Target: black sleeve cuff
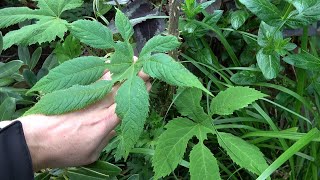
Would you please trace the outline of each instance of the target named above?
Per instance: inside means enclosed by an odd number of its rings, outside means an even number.
[[[21,122],[16,121],[11,124],[7,126],[0,130],[0,180],[33,180],[34,178],[31,158],[29,150],[27,146]]]

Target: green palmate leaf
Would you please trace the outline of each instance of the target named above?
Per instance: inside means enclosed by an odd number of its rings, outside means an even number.
[[[172,58],[169,56],[165,54],[155,54],[148,60],[143,62],[143,68],[144,72],[150,75],[151,77],[160,79],[172,85],[175,85],[185,87],[195,87],[200,89],[208,93],[209,94],[211,94],[201,83],[196,76],[195,76],[190,72],[181,64],[177,62]]]
[[[113,48],[114,44],[112,32],[105,26],[97,21],[83,20],[77,20],[70,25],[70,30],[72,35],[79,39],[81,42],[86,44],[92,47],[102,49]]]
[[[238,0],[247,7],[251,12],[257,16],[262,20],[271,25],[275,25],[276,26],[280,24],[282,20],[281,19],[281,13],[278,8],[274,5],[268,0]]]
[[[155,36],[148,41],[141,51],[140,56],[140,58],[142,58],[149,55],[153,52],[166,52],[172,50],[176,48],[180,45],[180,43],[177,38],[177,37],[171,35],[167,36],[164,36],[158,35],[156,36]]]
[[[183,118],[177,118],[172,120],[165,126],[167,130],[163,133],[161,135],[158,140],[153,159],[152,163],[154,168],[155,174],[154,179],[159,179],[157,178],[163,177],[171,173],[177,166],[181,161],[186,150],[187,144],[189,140],[193,137],[196,132],[197,124],[187,119]]]
[[[117,42],[114,47],[115,48],[115,52],[112,56],[111,58],[111,62],[108,64],[108,68],[112,73],[116,73],[116,74],[124,72],[131,66],[132,66],[134,62],[133,59],[133,55],[134,55],[132,47],[129,42]]]
[[[22,66],[23,62],[19,60],[14,60],[9,62],[4,64],[5,65],[0,66],[0,78],[2,78],[10,76],[15,73],[17,73],[21,66]]]
[[[229,115],[233,113],[236,110],[238,110],[247,106],[255,101],[259,99],[268,96],[254,89],[247,87],[243,87],[237,86],[239,87],[231,87],[224,91],[222,91],[214,98],[213,99],[210,106],[211,112],[211,114],[225,115]]]
[[[256,56],[258,65],[261,70],[263,74],[266,79],[272,79],[277,77],[277,76],[280,71],[280,56],[274,53],[270,55],[264,54],[263,49],[261,49],[257,54]]]
[[[3,102],[0,105],[0,121],[7,120],[11,120],[14,113],[16,109],[16,102],[14,98],[8,97],[6,98],[5,98]]]
[[[50,16],[54,16],[58,17],[62,14],[61,13],[67,10],[74,9],[81,6],[83,2],[83,0],[61,0],[57,1],[49,0],[34,0],[38,2],[37,6],[39,7],[41,14],[42,14]]]
[[[41,18],[41,15],[37,13],[35,13],[37,12],[26,7],[10,7],[8,8],[0,9],[0,28],[4,28],[9,26],[26,20],[29,19]]]
[[[10,47],[14,44],[18,44],[25,45],[25,46],[37,43],[50,42],[56,39],[56,37],[62,38],[67,30],[66,23],[67,25],[67,21],[57,18],[51,17],[47,17],[49,18],[43,18],[35,24],[22,27],[21,29],[13,31],[11,31],[4,36],[4,49],[6,49]]]
[[[54,115],[61,114],[72,111],[81,109],[103,98],[107,93],[111,91],[113,83],[110,81],[101,80],[99,81],[87,86],[75,85],[70,88],[53,92],[43,96],[37,104],[27,111],[24,115],[37,114]]]
[[[201,122],[208,119],[211,119],[204,111],[200,104],[200,102],[202,98],[202,92],[200,89],[192,88],[179,88],[176,94],[177,98],[174,103],[177,107],[178,111],[184,116],[187,116],[192,119],[198,122]]]
[[[87,85],[97,80],[102,76],[106,66],[105,62],[98,57],[88,56],[86,57],[81,57],[70,60],[51,70],[48,75],[41,79],[29,92],[38,91],[45,93],[49,93],[53,91],[68,88],[74,85]]]
[[[58,43],[54,51],[55,55],[56,55],[59,62],[60,63],[62,63],[66,61],[77,57],[81,55],[82,51],[81,48],[80,41],[71,35],[69,35],[64,41],[63,43]]]
[[[298,54],[293,54],[288,56],[284,58],[282,59],[289,64],[290,64],[296,67],[309,70],[320,71],[320,59],[307,52],[303,52]]]
[[[202,179],[209,180],[221,180],[220,176],[219,169],[216,159],[208,148],[201,142],[198,143],[198,144],[194,146],[190,154],[190,171],[191,179],[198,180]]]
[[[231,24],[234,29],[237,29],[241,27],[245,22],[249,16],[247,12],[243,10],[238,10],[234,12],[231,15]]]
[[[132,26],[127,16],[120,11],[122,10],[117,9],[117,11],[115,19],[115,24],[118,30],[122,37],[125,41],[129,41],[129,40],[132,36],[134,33],[133,27]]]
[[[131,149],[135,144],[138,140],[143,130],[145,121],[147,117],[149,110],[149,97],[145,83],[141,78],[133,74],[132,73],[132,77],[125,82],[119,89],[116,96],[115,100],[117,104],[116,111],[117,115],[122,119],[121,130],[121,134],[122,138],[118,148],[125,152],[120,152],[122,156],[126,157]]]
[[[255,174],[260,175],[268,166],[265,159],[264,160],[264,156],[257,147],[245,141],[244,140],[229,133],[224,133],[220,132],[219,134],[218,132],[218,142],[220,146],[224,149],[233,161],[241,167],[245,168],[246,169]]]

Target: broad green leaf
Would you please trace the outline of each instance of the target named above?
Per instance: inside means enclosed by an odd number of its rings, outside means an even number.
[[[98,57],[90,56],[84,56],[86,57],[81,57],[70,60],[51,70],[48,75],[41,79],[29,92],[40,91],[44,93],[49,93],[56,90],[65,89],[77,84],[82,85],[87,85],[97,80],[102,76],[105,69],[106,65],[104,61]]]
[[[124,152],[121,152],[122,156],[127,157],[128,153],[138,140],[143,130],[145,121],[147,117],[149,110],[149,97],[145,83],[141,78],[133,74],[132,77],[125,82],[123,84],[119,89],[115,98],[115,102],[117,103],[116,112],[122,121],[121,128],[121,133],[122,137],[119,146]]]
[[[14,82],[16,81],[12,78],[0,78],[0,87],[7,86],[13,83]]]
[[[120,11],[122,10],[117,9],[115,20],[115,24],[119,32],[124,40],[128,42],[134,33],[133,27],[132,26],[128,18],[125,14]]]
[[[187,116],[195,121],[200,122],[205,121],[203,120],[211,119],[204,111],[200,104],[200,102],[202,98],[202,92],[200,89],[192,88],[178,88],[178,89],[176,94],[177,98],[174,102],[178,110],[183,116]]]
[[[268,0],[239,0],[240,2],[241,3],[245,5],[251,12],[257,16],[263,21],[271,25],[275,25],[276,26],[280,24],[281,24],[281,13],[278,8],[274,5]]]
[[[143,62],[143,68],[144,72],[150,75],[151,77],[159,79],[164,81],[168,83],[168,84],[185,87],[195,87],[200,89],[204,91],[209,94],[211,94],[201,83],[196,76],[195,76],[190,72],[181,64],[177,62],[172,58],[168,55],[164,54],[155,54],[148,60]]]
[[[268,166],[265,159],[264,160],[264,156],[259,149],[255,146],[245,141],[244,140],[229,133],[225,133],[221,132],[217,134],[218,138],[218,142],[220,146],[224,149],[233,161],[241,167],[242,167],[255,174],[260,175]]]
[[[79,57],[81,55],[82,51],[81,49],[82,49],[80,42],[80,41],[71,35],[69,35],[64,41],[63,43],[58,43],[55,48],[54,52],[60,64],[68,60]]]
[[[285,0],[292,4],[294,5],[294,6],[299,12],[300,13],[307,9],[308,8],[315,5],[317,2],[317,0]]]
[[[68,177],[72,180],[103,180],[108,179],[119,174],[120,174],[121,170],[120,168],[114,165],[104,161],[96,161],[95,163],[77,168],[68,169],[67,172]]]
[[[216,158],[213,155],[209,149],[201,142],[200,142],[196,145],[195,145],[191,151],[190,156],[190,169],[189,167],[190,172],[191,180],[198,180],[202,179],[209,180],[221,180],[220,176],[219,169]]]
[[[282,154],[266,169],[263,172],[257,179],[258,180],[263,180],[267,178],[269,176],[275,171],[290,158],[294,156],[295,153],[299,152],[302,148],[308,144],[314,139],[320,136],[320,133],[318,129],[316,128],[314,128],[311,130],[299,140],[296,142]]]
[[[222,91],[215,97],[213,99],[210,106],[211,112],[211,114],[225,115],[229,115],[233,113],[235,111],[245,107],[257,100],[261,98],[268,96],[254,89],[248,87],[244,87],[238,86],[236,87],[231,87],[227,89],[224,91]]]
[[[134,56],[133,50],[129,42],[118,42],[114,45],[115,51],[111,58],[111,62],[108,64],[108,68],[110,71],[111,72],[116,74],[125,72],[129,67],[133,65],[134,61],[133,60],[133,54]]]
[[[166,36],[159,35],[155,36],[148,41],[141,51],[140,56],[140,58],[144,58],[142,57],[147,56],[154,52],[167,52],[176,48],[180,45],[180,43],[177,38],[177,37],[170,35]]]
[[[20,68],[22,66],[23,62],[19,60],[14,60],[12,61],[11,61],[7,63],[6,63],[2,66],[0,66],[0,78],[8,77],[17,72]]]
[[[23,64],[28,64],[28,63],[30,60],[30,55],[29,48],[26,46],[18,46],[18,54],[19,60],[23,61],[25,63]]]
[[[3,48],[3,38],[1,30],[0,32],[0,55],[1,55]]]
[[[266,79],[271,79],[276,78],[278,74],[280,71],[280,56],[274,53],[270,55],[265,55],[262,48],[257,54],[256,56],[258,65],[261,70],[263,74]]]
[[[7,120],[11,120],[14,113],[16,109],[16,102],[14,98],[8,97],[6,98],[5,98],[3,102],[0,105],[0,121]]]
[[[70,25],[70,30],[72,35],[79,39],[81,42],[86,44],[92,47],[102,49],[113,48],[114,44],[112,32],[105,26],[99,22],[98,21],[82,20],[77,20]]]
[[[307,52],[303,52],[298,54],[292,54],[286,57],[282,59],[289,64],[290,64],[296,67],[309,70],[320,71],[320,59]]]
[[[9,26],[13,25],[26,20],[29,19],[39,18],[41,16],[38,16],[35,12],[37,11],[34,11],[26,7],[8,7],[10,8],[6,8],[0,9],[0,28],[5,28]]]
[[[241,27],[245,22],[249,16],[247,12],[243,10],[238,10],[234,12],[231,15],[231,24],[234,29],[237,29]]]
[[[37,81],[37,77],[36,76],[32,71],[28,69],[24,69],[22,74],[27,84],[31,87],[35,85]]]
[[[77,8],[81,6],[83,2],[83,0],[61,0],[57,1],[49,0],[34,0],[38,2],[37,5],[39,8],[42,14],[50,16],[60,17],[61,13],[67,10],[73,9]]]
[[[219,21],[223,14],[223,10],[216,10],[211,14],[206,15],[202,22],[206,23],[208,25],[216,24]]]
[[[320,20],[320,2],[319,2],[315,0],[292,0],[288,1],[290,2],[294,5],[297,10],[296,10],[292,12],[291,13],[287,21],[286,20],[286,24],[293,28],[299,28],[310,24],[319,20]]]
[[[177,118],[172,120],[165,126],[167,130],[163,133],[159,137],[153,158],[152,164],[154,168],[155,174],[154,179],[158,179],[162,177],[166,176],[172,172],[182,160],[184,154],[186,150],[188,141],[193,137],[195,133],[195,129],[197,128],[197,124],[185,118]]]
[[[264,77],[261,72],[251,71],[240,71],[235,74],[232,75],[230,80],[236,84],[241,85],[248,85],[259,82],[264,81]]]
[[[4,36],[4,49],[6,49],[10,47],[15,44],[20,44],[25,46],[37,43],[50,42],[56,39],[56,37],[63,38],[64,35],[67,30],[66,23],[67,25],[67,21],[57,18],[49,17],[47,18],[43,18],[35,24],[25,26],[18,30],[12,31],[11,31]]]
[[[284,39],[283,38],[282,32],[281,32],[275,27],[269,25],[262,21],[259,28],[258,35],[258,44],[262,47],[273,46],[276,41],[280,41]]]
[[[111,91],[113,83],[110,81],[101,80],[87,86],[76,85],[71,87],[71,88],[60,90],[47,94],[41,98],[39,102],[25,113],[24,115],[37,114],[54,115],[61,114],[73,111],[82,109],[87,106],[103,98],[107,93]]]
[[[83,168],[87,168],[94,171],[102,173],[106,175],[115,176],[120,174],[122,170],[117,166],[113,164],[109,163],[105,161],[101,161],[99,160],[89,165],[83,167]]]
[[[28,65],[30,70],[33,70],[34,68],[37,64],[40,59],[42,52],[42,48],[40,47],[38,47],[33,53],[31,57],[29,62],[26,64]]]

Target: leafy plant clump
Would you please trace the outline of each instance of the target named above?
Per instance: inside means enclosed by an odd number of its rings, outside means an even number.
[[[123,120],[117,130],[117,135],[102,152],[98,161],[88,166],[44,170],[35,174],[35,179],[190,179],[195,180],[210,179],[318,179],[320,170],[319,161],[319,134],[320,122],[319,118],[320,66],[320,40],[317,31],[317,23],[320,19],[320,0],[296,0],[274,1],[265,0],[211,1],[187,0],[177,4],[173,1],[105,1],[95,0],[91,1],[75,0],[36,0],[22,2],[30,7],[10,7],[0,9],[0,27],[5,33],[0,33],[0,85],[0,120],[12,119],[32,114],[56,115],[83,109],[105,97],[115,85],[120,87],[115,97],[117,115]],[[170,15],[168,27],[170,33],[173,27],[178,27],[179,36],[174,36],[160,30],[166,29],[164,21],[168,16],[159,16],[161,11]],[[155,80],[150,94],[143,79],[138,74],[141,70]],[[112,80],[99,80],[107,70],[111,73]],[[83,19],[80,14],[91,14],[93,8],[95,18]],[[90,2],[93,6],[89,11],[87,6]],[[14,30],[16,23],[21,29]],[[172,22],[178,22],[179,26],[175,26]],[[139,57],[134,61],[134,54]]]

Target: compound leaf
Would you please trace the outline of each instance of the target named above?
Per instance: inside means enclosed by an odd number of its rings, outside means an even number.
[[[59,66],[51,70],[48,75],[42,78],[29,92],[38,91],[45,93],[49,93],[61,89],[65,89],[77,84],[82,85],[87,85],[97,80],[102,76],[106,66],[105,62],[98,57],[89,56],[85,57],[81,57],[70,60],[65,62]]]
[[[159,179],[157,178],[163,177],[171,173],[177,166],[181,161],[186,150],[187,144],[190,139],[195,135],[196,131],[197,124],[185,118],[177,118],[172,120],[165,126],[167,130],[159,136],[152,163],[154,168],[155,174],[154,179]]]
[[[57,1],[49,0],[34,0],[38,2],[37,5],[39,8],[41,13],[46,15],[51,16],[59,17],[61,14],[63,12],[67,10],[74,9],[81,6],[83,2],[83,0],[61,0]]]
[[[177,62],[171,57],[168,55],[160,53],[161,54],[156,54],[154,55],[143,63],[143,68],[144,72],[150,75],[151,77],[159,79],[164,81],[168,83],[168,84],[185,87],[195,87],[200,89],[208,93],[209,94],[211,94],[201,83],[196,76],[195,76],[190,72],[181,64]]]
[[[280,71],[280,57],[279,55],[274,53],[270,54],[264,54],[263,49],[261,49],[257,54],[256,56],[258,65],[261,70],[263,74],[266,79],[271,79],[276,78],[278,74]]]
[[[122,138],[118,148],[125,152],[118,152],[122,154],[120,155],[126,157],[131,149],[135,144],[138,140],[143,130],[145,121],[147,117],[149,110],[149,97],[145,83],[140,77],[134,75],[126,81],[119,89],[115,98],[116,104],[117,102],[116,112],[122,121],[121,128],[121,134]]]
[[[294,65],[292,66],[298,67],[304,69],[318,71],[320,70],[320,59],[307,52],[301,52],[303,53],[296,54],[292,54],[282,59],[289,64]]]
[[[218,142],[221,147],[225,150],[232,160],[240,166],[258,175],[260,175],[268,166],[265,159],[264,160],[264,156],[259,149],[255,146],[245,141],[244,140],[229,133],[225,133],[221,132],[219,133],[218,134]]]
[[[71,87],[71,88],[55,91],[51,93],[47,94],[41,98],[39,102],[25,113],[24,115],[37,114],[54,115],[61,114],[81,109],[103,98],[107,93],[111,91],[113,84],[111,81],[100,80],[90,85],[86,86],[76,85]]]
[[[125,14],[120,11],[122,10],[117,9],[115,20],[115,24],[122,37],[125,41],[129,41],[130,39],[134,33],[133,27],[132,26],[128,18]]]
[[[109,48],[113,48],[114,44],[112,32],[105,26],[99,22],[98,21],[82,20],[78,20],[72,23],[71,22],[70,28],[71,34],[80,40],[81,42],[86,44],[94,48],[105,49]]]
[[[281,19],[281,13],[278,8],[274,5],[268,0],[239,0],[240,2],[241,3],[247,7],[251,12],[257,16],[263,21],[264,21],[269,24],[272,25],[276,26],[280,24],[282,20]]]
[[[203,143],[204,142],[199,142],[198,144],[194,146],[190,153],[190,170],[191,180],[197,180],[201,179],[212,180],[221,180],[220,176],[219,169],[216,158],[215,158],[211,152]]]
[[[180,43],[177,38],[177,37],[171,35],[167,36],[164,36],[158,35],[156,36],[155,36],[148,41],[141,51],[140,56],[140,58],[142,58],[149,55],[153,52],[166,52],[172,50],[176,48],[180,45]]]
[[[194,88],[183,88],[179,87],[176,94],[177,98],[174,102],[178,110],[183,116],[187,116],[195,121],[200,122],[211,118],[204,112],[204,111],[200,104],[200,102],[202,98],[202,92],[200,89]]]
[[[248,87],[244,87],[238,86],[236,87],[231,87],[227,89],[224,91],[222,91],[215,97],[213,99],[210,106],[211,112],[211,114],[225,115],[229,115],[233,113],[235,111],[245,107],[257,100],[261,98],[268,96],[254,89]]]

